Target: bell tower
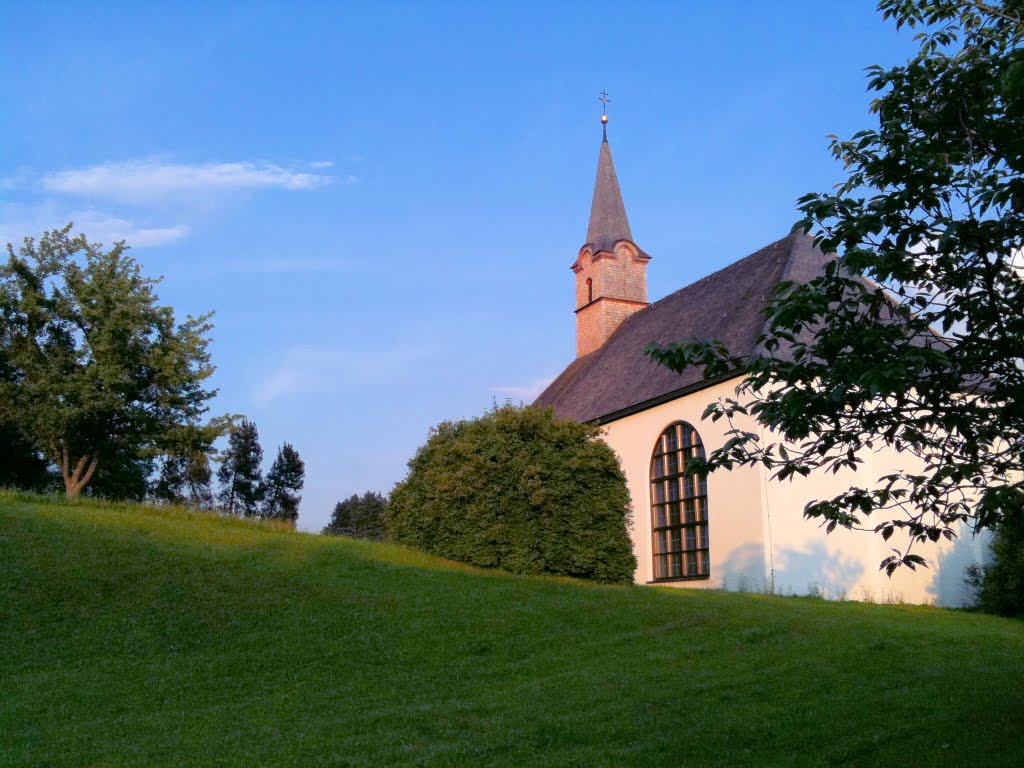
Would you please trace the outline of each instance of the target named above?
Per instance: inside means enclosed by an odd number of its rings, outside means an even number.
[[[600,348],[626,318],[647,306],[646,266],[651,257],[633,242],[607,137],[607,115],[604,109],[601,118],[603,132],[586,241],[572,266],[576,279],[576,355],[580,357]],[[605,91],[599,98],[605,106],[609,100]]]

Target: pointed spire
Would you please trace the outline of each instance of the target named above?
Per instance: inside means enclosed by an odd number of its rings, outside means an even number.
[[[617,240],[628,240],[633,241],[625,210],[608,140],[606,128],[607,120],[602,120],[604,134],[600,149],[599,160],[593,195],[591,212],[587,234],[587,243],[592,245],[596,250],[611,250]]]

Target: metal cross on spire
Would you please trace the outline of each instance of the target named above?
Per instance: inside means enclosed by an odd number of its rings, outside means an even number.
[[[606,110],[607,104],[611,101],[606,90],[602,90],[600,94],[597,98],[602,104],[602,114],[600,119],[602,124],[603,141],[607,143],[607,128],[608,118]]]

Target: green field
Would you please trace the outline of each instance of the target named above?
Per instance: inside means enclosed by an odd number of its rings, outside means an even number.
[[[1008,765],[1024,765],[1024,623],[945,610],[667,589],[601,587],[571,580],[514,577],[457,566],[398,547],[292,533],[206,514],[84,501],[73,503],[0,491],[0,766],[67,766],[397,766]]]

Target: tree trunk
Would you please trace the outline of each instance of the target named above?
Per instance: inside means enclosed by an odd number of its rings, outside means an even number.
[[[230,492],[228,503],[228,513],[233,516],[234,512],[235,490],[235,472],[232,472],[229,488]]]
[[[65,486],[67,499],[73,499],[78,497],[81,491],[91,479],[98,465],[98,454],[84,454],[75,462],[73,467],[67,449],[62,447],[59,451],[59,467]]]

